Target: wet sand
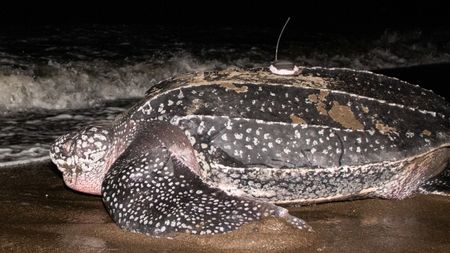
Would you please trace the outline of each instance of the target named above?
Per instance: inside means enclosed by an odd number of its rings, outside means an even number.
[[[61,178],[54,166],[49,163],[42,163],[31,166],[24,166],[17,168],[4,168],[0,170],[0,252],[194,252],[450,252],[450,198],[439,196],[420,196],[400,201],[374,199],[331,203],[291,209],[291,213],[306,220],[314,229],[315,233],[308,233],[296,230],[279,220],[271,219],[248,225],[237,231],[223,235],[205,236],[177,235],[170,239],[153,237],[122,231],[112,222],[103,206],[101,198],[77,193],[65,187]]]

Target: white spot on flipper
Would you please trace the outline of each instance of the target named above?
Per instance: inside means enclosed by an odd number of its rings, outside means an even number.
[[[225,132],[221,137],[222,140],[227,141],[228,139],[227,135]]]

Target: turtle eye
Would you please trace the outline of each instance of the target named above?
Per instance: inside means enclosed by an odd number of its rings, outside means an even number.
[[[64,152],[67,154],[71,153],[73,149],[73,141],[71,140],[67,140],[63,145]]]

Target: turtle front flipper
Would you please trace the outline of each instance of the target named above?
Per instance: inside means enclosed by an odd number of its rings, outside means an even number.
[[[107,174],[102,186],[102,194],[105,205],[114,221],[123,229],[153,235],[161,235],[176,232],[185,232],[195,234],[211,234],[222,233],[234,230],[247,223],[271,216],[282,218],[300,229],[311,229],[304,221],[288,214],[287,210],[272,204],[241,196],[233,196],[220,189],[210,186],[198,173],[198,166],[196,162],[192,147],[187,138],[180,129],[167,123],[155,122],[139,131],[129,146],[115,162]]]

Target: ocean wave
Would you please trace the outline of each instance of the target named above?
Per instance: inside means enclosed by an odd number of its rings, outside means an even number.
[[[187,54],[182,56],[172,57],[163,62],[156,62],[150,61],[125,64],[119,64],[104,60],[82,61],[73,61],[65,63],[61,63],[49,60],[46,64],[38,63],[29,64],[26,69],[8,66],[0,69],[0,111],[6,112],[21,111],[39,108],[44,109],[70,109],[90,107],[103,101],[126,98],[142,97],[148,88],[160,81],[180,73],[209,70],[226,66],[222,63],[213,60],[201,62]]]
[[[10,168],[19,166],[23,166],[45,162],[51,162],[50,156],[48,155],[44,155],[46,156],[38,157],[22,157],[22,159],[16,159],[18,160],[3,162],[5,161],[0,161],[0,169],[3,168]]]
[[[19,146],[11,146],[7,148],[0,148],[0,161],[1,161],[0,165],[4,163],[9,163],[13,161],[32,159],[41,159],[48,156],[48,153],[49,145],[44,145],[34,144],[36,145],[26,147],[18,145]]]

